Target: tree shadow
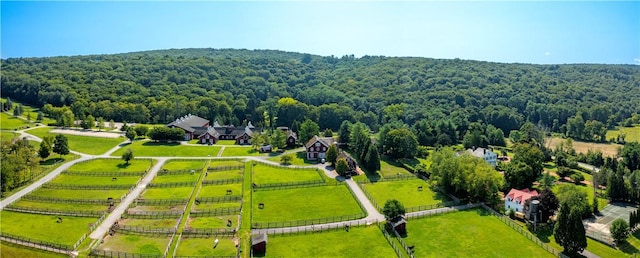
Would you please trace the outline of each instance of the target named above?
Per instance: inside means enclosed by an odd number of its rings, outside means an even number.
[[[161,142],[149,141],[151,142],[146,142],[141,145],[145,146],[177,146],[182,145],[178,142]]]
[[[66,160],[63,158],[57,157],[55,158],[50,158],[46,160],[40,161],[40,165],[45,166],[54,165],[61,162],[63,162]]]
[[[128,167],[132,164],[130,163],[120,163],[122,164],[118,164],[117,166],[119,169],[123,169]]]

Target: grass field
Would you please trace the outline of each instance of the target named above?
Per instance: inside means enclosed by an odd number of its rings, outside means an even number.
[[[234,160],[230,159],[231,160],[211,160],[209,166],[210,167],[221,167],[236,166],[240,166],[244,164],[245,163],[238,160]]]
[[[169,243],[171,237],[150,237],[137,235],[115,234],[116,235],[106,237],[104,243],[98,247],[99,250],[112,251],[141,254],[163,255],[165,249]]]
[[[606,134],[606,139],[609,140],[613,138],[616,138],[620,133],[624,133],[625,135],[625,141],[628,142],[633,142],[635,141],[640,142],[640,125],[636,125],[633,127],[618,127],[614,130],[608,130]]]
[[[177,249],[176,256],[221,256],[232,257],[237,255],[237,249],[234,242],[232,238],[218,238],[219,242],[215,248],[213,248],[214,244],[215,237],[207,238],[187,238],[183,236]]]
[[[263,156],[268,154],[261,153],[251,147],[225,147],[224,152],[223,150],[222,156],[226,157],[233,156]]]
[[[241,207],[241,202],[205,202],[192,206],[192,210],[207,210],[211,209],[232,208],[237,208]]]
[[[59,258],[68,257],[70,256],[57,253],[50,252],[38,249],[25,247],[23,246],[5,242],[0,242],[0,257],[11,258],[23,258],[27,257],[50,258]]]
[[[204,180],[220,180],[225,179],[242,178],[244,173],[243,171],[238,169],[238,170],[215,171],[212,171],[206,172],[206,176],[205,176]]]
[[[409,246],[415,245],[414,253],[416,257],[537,257],[554,257],[552,255],[527,238],[505,224],[485,210],[481,209],[473,209],[414,220],[410,220],[407,224],[407,237],[403,239]]]
[[[164,164],[162,168],[168,170],[196,170],[198,173],[203,168],[205,164],[205,160],[170,160]]]
[[[193,182],[197,181],[199,177],[201,172],[196,173],[192,174],[189,173],[173,175],[158,175],[153,179],[152,183],[158,183],[179,182]]]
[[[309,234],[287,235],[283,236],[279,235],[269,236],[268,241],[268,245],[265,257],[396,257],[396,254],[382,234],[376,226],[369,226],[367,227],[351,227],[348,233],[341,229],[319,233]]]
[[[122,138],[106,138],[74,135],[64,134],[68,140],[69,149],[71,150],[93,155],[97,155],[102,154],[121,143],[126,139]],[[38,128],[27,131],[27,133],[43,138],[44,136],[49,135],[55,137],[56,134],[48,133],[54,128],[50,127],[45,128]]]
[[[80,204],[54,203],[54,202],[49,203],[41,202],[36,202],[24,200],[19,200],[18,202],[14,202],[11,206],[19,207],[34,208],[44,208],[56,210],[77,211],[105,211],[108,209],[108,205],[102,205]]]
[[[220,140],[216,142],[216,145],[236,145],[236,140]]]
[[[315,219],[330,217],[357,214],[363,212],[347,188],[343,185],[335,186],[299,188],[283,190],[259,191],[253,193],[253,222],[276,222]],[[258,208],[258,203],[263,203],[265,208],[261,209]]]
[[[119,199],[130,190],[126,189],[110,190],[75,190],[57,189],[39,188],[39,189],[29,194],[36,196],[43,197],[54,197],[64,199],[105,199],[109,198]]]
[[[217,146],[194,146],[182,145],[179,143],[164,143],[148,141],[138,141],[125,146],[111,155],[114,156],[120,156],[129,148],[133,151],[134,155],[142,157],[151,156],[176,157],[205,157],[209,156],[216,157],[221,147]]]
[[[306,152],[304,151],[300,151],[293,154],[288,154],[291,155],[293,159],[289,162],[291,166],[292,165],[297,165],[301,166],[306,165],[313,165],[318,163],[317,161],[313,160],[307,160],[306,157]],[[272,153],[269,158],[266,159],[268,160],[280,163],[281,162],[280,160],[283,154]]]
[[[22,213],[7,211],[0,211],[1,223],[2,232],[15,235],[26,237],[37,240],[52,242],[61,244],[72,245],[79,240],[81,236],[88,232],[89,229],[88,225],[96,222],[98,218],[75,217],[55,215],[45,215]],[[62,217],[63,223],[57,223],[58,217]]]
[[[238,222],[239,215],[228,215],[224,216],[206,217],[201,217],[189,218],[189,223],[188,221],[187,227],[194,228],[227,228],[227,221],[230,220],[232,221],[232,227],[236,227]]]
[[[14,117],[10,115],[3,112],[0,112],[0,129],[5,130],[9,130],[20,129],[24,128],[28,126],[33,126],[34,124],[26,121],[20,118]]]
[[[183,199],[188,198],[193,191],[194,187],[172,187],[170,188],[148,188],[141,194],[142,198],[149,199]]]
[[[130,226],[141,226],[145,227],[166,228],[170,228],[175,227],[178,219],[177,218],[175,219],[128,219],[120,220],[119,224]]]
[[[636,233],[629,236],[626,243],[620,243],[615,249],[609,246],[597,241],[587,237],[587,250],[601,257],[627,257],[627,256],[640,253],[637,248],[640,248],[640,233]],[[558,250],[564,249],[556,242],[554,237],[552,234],[553,229],[549,228],[544,228],[536,232],[530,232],[537,236],[541,241],[553,247]]]
[[[607,143],[600,143],[584,142],[573,140],[572,145],[576,152],[586,154],[590,150],[594,151],[599,149],[603,154],[603,156],[607,156],[612,157],[616,156],[618,148],[623,147],[619,144]],[[547,146],[551,149],[555,149],[557,145],[567,140],[557,137],[547,138]]]
[[[223,196],[227,195],[227,190],[231,190],[231,194],[228,195],[241,195],[242,193],[242,185],[243,184],[240,183],[236,184],[213,185],[203,185],[200,189],[200,193],[199,191],[198,197],[210,197]]]
[[[411,175],[411,173],[401,166],[401,163],[386,157],[381,156],[381,160],[380,162],[381,168],[379,172],[382,177],[391,177],[401,175]]]
[[[379,182],[371,184],[363,184],[364,188],[368,191],[380,207],[383,207],[386,201],[390,199],[395,199],[399,201],[407,208],[435,204],[443,202],[452,201],[447,197],[438,192],[434,192],[429,188],[429,184],[422,180],[417,179],[413,180],[394,181],[384,182]],[[423,186],[422,191],[418,191],[418,186]]]
[[[113,177],[91,176],[87,176],[67,175],[63,174],[58,176],[53,180],[49,183],[56,184],[83,185],[127,185],[134,186],[140,178],[139,176],[124,176],[114,177],[118,179],[114,180],[113,181]]]
[[[128,165],[120,159],[94,159],[92,160],[75,164],[68,170],[72,171],[93,172],[143,172],[151,168],[154,161],[149,159],[137,159],[131,160]]]
[[[257,184],[278,183],[295,182],[308,181],[319,180],[323,179],[315,169],[294,169],[275,167],[259,164],[253,167],[253,182]]]

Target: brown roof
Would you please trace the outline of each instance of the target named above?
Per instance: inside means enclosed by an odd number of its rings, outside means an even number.
[[[335,141],[333,138],[334,137],[319,137],[316,135],[314,135],[305,145],[305,147],[309,147],[317,142],[319,142],[324,145],[328,147],[332,144],[336,142]]]

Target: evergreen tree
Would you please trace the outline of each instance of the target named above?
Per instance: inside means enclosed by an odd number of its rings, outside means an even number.
[[[341,158],[336,161],[335,169],[337,173],[341,176],[345,176],[347,171],[349,167],[347,162],[346,159],[342,158]]]
[[[318,124],[308,119],[302,123],[299,134],[299,141],[305,144],[315,135],[319,135],[319,128]]]
[[[564,253],[572,258],[584,250],[587,246],[586,235],[580,212],[577,210],[572,210],[568,203],[562,203],[554,231],[555,240],[564,248]]]
[[[347,120],[344,120],[340,126],[338,133],[339,139],[337,140],[341,143],[343,143],[348,144],[350,141],[350,132],[351,122]]]
[[[338,149],[336,144],[332,144],[328,149],[326,153],[326,157],[328,162],[329,162],[335,167],[338,154]]]
[[[374,144],[372,142],[368,149],[368,151],[364,159],[365,165],[368,169],[372,171],[376,171],[380,170],[381,167],[380,162],[380,157],[377,148],[378,147]]]
[[[39,111],[37,114],[36,120],[37,122],[41,122],[44,118],[44,115],[42,111]]]
[[[40,149],[39,147],[38,155],[41,157],[39,158],[45,159],[50,156],[52,149],[51,145],[46,141],[43,140],[40,144]]]
[[[331,129],[327,128],[323,131],[323,137],[333,137],[333,131]]]

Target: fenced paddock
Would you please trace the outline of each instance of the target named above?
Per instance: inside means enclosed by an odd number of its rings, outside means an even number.
[[[104,243],[98,246],[98,248],[92,251],[92,256],[115,257],[163,257],[165,251],[171,240],[171,236],[166,237],[164,236],[150,236],[133,234],[121,234],[117,233],[112,236],[108,236],[104,238]]]
[[[154,184],[172,183],[181,182],[190,182],[193,184],[197,181],[200,176],[200,173],[184,173],[180,174],[159,174],[153,179],[151,183]]]
[[[199,172],[204,168],[205,162],[204,160],[193,160],[179,159],[176,159],[168,161],[163,165],[162,169],[164,170],[175,171],[189,171],[194,170]]]
[[[217,180],[234,179],[243,178],[244,173],[243,169],[237,168],[239,169],[234,169],[226,170],[228,169],[220,170],[211,170],[206,172],[205,175],[204,180]]]
[[[450,198],[438,191],[431,190],[428,182],[413,177],[395,181],[386,181],[364,184],[360,184],[361,188],[379,211],[388,199],[395,199],[400,201],[406,207],[410,209],[408,212],[437,208],[442,207],[437,204],[446,203],[452,201]]]
[[[184,187],[162,188],[148,188],[142,193],[141,198],[146,199],[185,199],[190,196],[192,192],[194,187],[190,186],[191,187]]]
[[[124,185],[128,188],[136,184],[141,178],[145,173],[131,176],[111,175],[113,176],[98,176],[70,174],[62,174],[58,176],[53,180],[47,184],[70,185],[92,185],[107,186]]]
[[[196,257],[200,256],[215,257],[235,257],[239,255],[237,246],[239,245],[240,241],[239,239],[234,239],[233,236],[222,236],[198,237],[182,235],[177,246],[175,257],[189,257],[191,256]],[[219,240],[218,244],[214,247],[215,238]]]
[[[253,183],[260,185],[262,184],[279,183],[298,182],[322,180],[323,181],[325,180],[324,176],[319,173],[317,169],[304,169],[294,168],[275,166],[271,166],[266,164],[258,163],[253,168],[252,173]]]
[[[231,230],[239,226],[239,215],[226,215],[222,216],[197,217],[190,217],[186,227],[191,230],[214,229],[227,230]],[[232,222],[231,226],[226,226],[229,220],[233,221]]]
[[[198,194],[198,198],[217,197],[222,196],[226,196],[237,195],[242,194],[242,188],[244,186],[240,183],[235,184],[215,185],[203,185],[200,189]]]
[[[165,228],[171,228],[176,226],[178,222],[178,218],[167,218],[163,219],[122,219],[118,221],[119,225],[127,226],[132,227],[142,227]]]
[[[17,208],[46,208],[55,210],[70,211],[105,211],[109,208],[109,204],[80,204],[76,203],[56,202],[43,202],[31,201],[22,199],[18,201],[13,203],[8,207]]]

